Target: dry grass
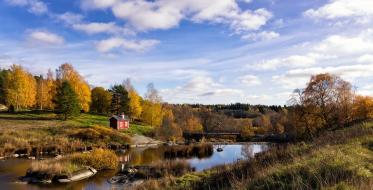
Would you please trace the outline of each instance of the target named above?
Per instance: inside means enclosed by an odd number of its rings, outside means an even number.
[[[70,161],[75,164],[80,165],[90,166],[98,170],[111,169],[115,169],[117,168],[119,163],[116,155],[113,151],[105,149],[96,149],[91,152],[92,153],[85,154],[79,153],[75,153],[70,156]]]
[[[103,127],[96,124],[106,121],[106,117],[100,116],[92,116],[85,114],[77,121],[62,121],[55,119],[53,114],[2,114],[0,116],[0,156],[9,156],[15,153],[36,155],[41,152],[54,154],[69,153],[82,150],[86,147],[106,147],[112,145],[125,145],[130,142],[130,138],[125,134],[107,127]],[[90,125],[86,125],[85,123],[90,123]]]
[[[230,165],[214,168],[204,172],[190,173],[177,178],[165,178],[144,183],[139,189],[262,189],[264,190],[277,189],[355,189],[370,190],[373,185],[373,153],[368,144],[373,141],[373,123],[365,123],[364,125],[356,126],[342,130],[325,132],[311,142],[307,143],[290,144],[274,147],[269,151],[259,154],[253,159],[249,161],[243,161]]]
[[[78,171],[86,166],[92,167],[98,170],[113,169],[117,169],[118,165],[118,159],[116,155],[113,151],[102,149],[96,149],[89,153],[76,153],[63,157],[59,159],[53,159],[33,162],[30,168],[27,173],[28,176],[41,176],[44,178],[48,178],[52,179],[55,176],[66,175],[70,175],[74,172]]]

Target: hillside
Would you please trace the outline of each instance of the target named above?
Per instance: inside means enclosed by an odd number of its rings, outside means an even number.
[[[301,142],[294,144],[288,144],[276,145],[269,151],[258,155],[249,161],[242,161],[235,164],[219,167],[202,172],[190,173],[178,178],[171,178],[155,181],[149,181],[138,189],[156,189],[160,187],[171,189],[264,189],[268,190],[273,189],[371,189],[373,186],[373,122],[365,122],[351,127],[335,131],[330,131],[322,133],[319,137],[310,142]]]
[[[131,136],[136,134],[141,135],[145,133],[151,133],[152,127],[135,124],[132,124],[129,131],[120,131],[112,130],[109,126],[108,117],[104,116],[87,114],[82,114],[74,119],[65,121],[57,119],[55,113],[36,113],[24,112],[15,114],[4,113],[0,113],[0,156],[9,156],[15,153],[20,154],[26,154],[38,152],[60,153],[67,152],[72,152],[86,148],[114,146],[125,146],[131,143]]]

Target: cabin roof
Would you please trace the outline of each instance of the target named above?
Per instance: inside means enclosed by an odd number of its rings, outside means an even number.
[[[119,121],[125,120],[129,120],[130,119],[126,116],[125,115],[123,120],[122,116],[113,115],[110,119],[113,118]]]

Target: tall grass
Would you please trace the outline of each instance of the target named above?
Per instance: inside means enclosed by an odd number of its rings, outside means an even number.
[[[341,188],[352,189],[365,189],[370,190],[373,185],[373,153],[369,145],[373,140],[373,125],[369,123],[348,128],[341,130],[324,132],[317,138],[310,142],[306,143],[288,144],[272,147],[269,151],[257,154],[256,157],[248,161],[241,161],[234,164],[214,168],[207,171],[196,173],[191,173],[178,178],[166,178],[159,180],[144,183],[139,189],[261,189],[265,190],[278,189],[337,189]]]
[[[113,151],[102,149],[96,149],[89,153],[76,153],[69,155],[63,157],[59,159],[54,159],[38,161],[32,162],[31,168],[27,172],[26,176],[30,177],[34,177],[41,180],[50,180],[57,176],[65,175],[68,176],[72,175],[73,173],[86,167],[87,166],[93,167],[97,170],[113,169],[117,169],[118,165],[118,159],[116,155]]]

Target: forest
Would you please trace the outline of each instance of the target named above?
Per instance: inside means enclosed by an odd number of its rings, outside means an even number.
[[[118,115],[124,113],[135,123],[141,123],[153,126],[157,129],[148,135],[164,140],[181,140],[184,133],[223,132],[239,132],[241,136],[249,138],[256,135],[273,135],[286,134],[287,140],[299,138],[310,138],[324,129],[332,129],[345,127],[354,122],[366,120],[373,117],[373,97],[357,95],[350,83],[335,75],[326,73],[312,76],[306,87],[294,90],[286,105],[254,105],[239,103],[235,103],[227,105],[179,104],[170,104],[163,101],[153,83],[148,84],[146,93],[142,97],[136,90],[128,77],[120,84],[114,84],[108,89],[101,87],[92,87],[72,65],[66,63],[57,68],[54,74],[50,68],[46,75],[35,76],[19,65],[12,65],[10,69],[0,69],[0,103],[6,106],[8,112],[33,111],[55,112],[59,114],[60,119],[65,120],[75,117],[82,113],[89,113],[109,116],[114,114]]]

